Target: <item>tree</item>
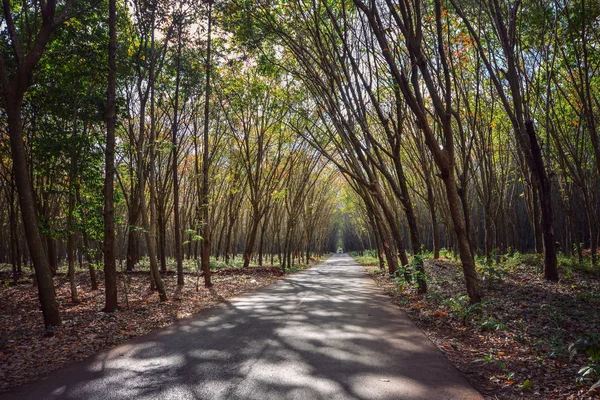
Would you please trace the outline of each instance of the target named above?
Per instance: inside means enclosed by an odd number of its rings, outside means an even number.
[[[39,228],[38,219],[24,144],[21,111],[24,96],[30,85],[34,71],[54,33],[69,17],[73,1],[67,0],[61,9],[57,9],[57,1],[52,1],[35,3],[34,7],[38,8],[39,14],[27,7],[22,12],[16,13],[9,2],[5,2],[3,12],[7,33],[3,48],[5,49],[0,60],[0,80],[2,84],[2,95],[4,108],[7,116],[13,164],[24,228],[37,279],[39,296],[46,327],[59,326],[61,321],[52,280],[49,261],[45,252]],[[20,32],[21,27],[35,34],[22,36]],[[27,43],[21,42],[25,36]]]
[[[210,268],[211,244],[211,236],[212,232],[209,223],[209,194],[210,190],[209,183],[209,160],[210,156],[209,147],[209,119],[210,103],[211,83],[210,79],[211,73],[211,54],[212,12],[213,0],[208,0],[208,10],[207,21],[208,27],[206,57],[205,68],[205,84],[203,146],[202,171],[201,206],[202,224],[203,222],[202,231],[203,236],[202,245],[202,268],[204,275],[204,279],[205,287],[212,287]]]
[[[177,25],[177,32],[176,77],[174,100],[173,121],[171,130],[172,136],[172,156],[173,160],[172,164],[173,182],[174,231],[175,241],[175,255],[177,266],[177,282],[178,286],[184,286],[183,265],[183,257],[181,239],[180,217],[179,210],[179,193],[178,168],[178,147],[177,138],[179,119],[178,121],[179,103],[179,94],[181,71],[181,55],[182,43],[183,15],[179,13],[174,17],[178,20],[173,22]]]
[[[109,0],[109,18],[108,22],[109,30],[108,59],[107,117],[107,128],[105,158],[104,212],[104,255],[105,289],[105,311],[115,311],[118,307],[116,273],[116,250],[114,221],[115,217],[114,204],[114,184],[115,168],[114,164],[116,117],[116,66],[117,36],[116,27],[117,21],[116,0]]]
[[[540,145],[536,133],[535,124],[530,112],[520,78],[519,58],[517,53],[518,31],[516,27],[519,13],[520,2],[516,2],[512,5],[508,5],[506,9],[496,0],[489,3],[488,9],[494,32],[505,60],[505,66],[493,65],[490,57],[486,52],[486,47],[461,6],[456,1],[451,0],[454,7],[466,26],[475,43],[482,60],[501,99],[502,104],[511,121],[515,137],[532,177],[533,189],[538,196],[541,213],[544,253],[544,274],[547,280],[558,281],[556,246],[553,224],[553,211],[551,193],[551,183],[546,170]],[[502,84],[501,73],[504,77],[508,87]]]

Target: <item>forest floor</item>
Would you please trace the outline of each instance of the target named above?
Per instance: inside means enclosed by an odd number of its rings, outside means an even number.
[[[44,329],[36,290],[28,277],[15,285],[6,280],[0,289],[0,393],[20,387],[72,362],[84,359],[102,350],[171,324],[178,320],[189,317],[228,298],[269,285],[285,276],[278,267],[226,268],[221,264],[213,273],[214,288],[204,289],[202,276],[196,291],[197,276],[186,272],[184,289],[178,289],[176,282],[176,273],[170,272],[162,275],[168,295],[168,301],[160,303],[157,294],[149,289],[149,272],[143,271],[119,275],[119,302],[121,309],[113,313],[104,313],[104,279],[102,271],[96,271],[100,289],[93,292],[90,288],[90,280],[88,272],[78,271],[76,277],[79,299],[77,305],[71,302],[69,281],[65,273],[59,273],[54,278],[63,324],[50,332]],[[124,276],[128,281],[127,300],[124,293],[125,281]],[[294,271],[304,268],[297,265]]]
[[[595,338],[596,352],[600,347],[600,273],[577,271],[570,268],[561,271],[560,283],[551,283],[544,280],[534,266],[526,264],[532,257],[521,255],[519,259],[481,267],[485,297],[481,306],[470,306],[465,295],[464,279],[459,265],[450,259],[426,260],[425,265],[430,290],[426,296],[418,295],[413,285],[404,284],[379,269],[375,257],[357,257],[376,281],[413,320],[451,361],[467,376],[475,387],[489,399],[600,399],[600,390],[589,392],[590,388],[600,377],[590,372],[587,380],[582,381],[579,373],[587,364],[599,368],[599,364],[593,364],[583,353],[571,357],[569,346],[587,335]]]

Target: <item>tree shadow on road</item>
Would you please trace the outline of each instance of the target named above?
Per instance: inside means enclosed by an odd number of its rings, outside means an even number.
[[[224,299],[220,306],[206,310],[192,318],[180,321],[166,328],[133,340],[62,370],[18,393],[9,393],[7,398],[91,399],[165,399],[169,398],[242,399],[387,399],[478,398],[463,378],[413,323],[366,284],[363,271],[359,268],[347,268],[348,257],[335,257],[332,261],[279,282],[269,287],[229,301]],[[215,288],[213,295],[220,296]]]

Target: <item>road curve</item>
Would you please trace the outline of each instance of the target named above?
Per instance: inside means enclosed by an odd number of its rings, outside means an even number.
[[[411,321],[406,314],[391,304],[361,267],[346,255],[334,255],[327,262],[282,280],[266,288],[229,300],[194,317],[128,342],[63,369],[17,392],[3,394],[2,399],[242,399],[246,400],[287,399],[482,399],[461,374]]]

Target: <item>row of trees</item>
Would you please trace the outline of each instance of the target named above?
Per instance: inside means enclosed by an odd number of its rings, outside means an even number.
[[[160,273],[174,258],[179,284],[183,284],[183,257],[201,257],[206,287],[211,285],[209,263],[211,254],[227,261],[241,252],[245,264],[278,260],[283,268],[315,251],[335,250],[341,237],[346,249],[375,247],[392,274],[402,265],[414,263],[421,293],[427,290],[421,253],[427,247],[437,256],[441,247],[453,247],[460,256],[468,294],[475,303],[482,297],[474,254],[534,249],[544,255],[544,276],[557,281],[557,243],[566,253],[590,247],[591,263],[597,263],[600,154],[598,139],[600,8],[596,3],[560,1],[364,0],[252,0],[197,4],[168,0],[107,3],[82,2],[7,4],[3,8],[1,78],[4,131],[0,145],[1,199],[0,228],[7,239],[0,244],[0,255],[19,275],[24,260],[34,267],[46,325],[60,324],[51,273],[63,258],[68,261],[73,301],[77,300],[74,276],[77,257],[88,264],[92,285],[96,285],[94,263],[103,264],[108,312],[117,306],[116,267],[131,271],[147,255],[152,286],[166,299]]]
[[[468,294],[474,303],[482,297],[474,259],[476,250],[491,254],[511,247],[521,249],[532,248],[544,255],[544,277],[554,281],[558,279],[557,244],[568,252],[589,246],[593,265],[597,262],[599,145],[598,140],[600,41],[600,7],[595,2],[527,1],[398,0],[368,1],[284,1],[268,0],[246,3],[255,20],[252,29],[267,40],[265,52],[277,45],[295,59],[288,69],[303,82],[312,96],[304,101],[302,112],[315,117],[294,128],[343,172],[357,198],[354,227],[376,243],[381,258],[386,259],[390,273],[409,262],[406,249],[418,256],[424,245],[431,245],[436,255],[442,245],[455,247],[460,256]],[[420,257],[416,257],[416,268],[422,272]],[[427,291],[424,279],[419,290]]]
[[[210,255],[228,263],[241,252],[244,266],[277,262],[283,270],[299,262],[305,262],[335,246],[333,220],[341,184],[339,174],[319,152],[293,133],[294,107],[302,99],[301,88],[279,68],[238,45],[213,18],[224,16],[212,3],[190,5],[184,2],[113,2],[78,4],[31,3],[30,8],[4,7],[3,85],[6,132],[0,139],[0,178],[2,206],[0,213],[0,260],[11,265],[15,280],[24,272],[23,265],[33,266],[46,326],[61,324],[52,276],[64,260],[68,265],[72,302],[78,302],[75,267],[87,265],[92,289],[98,289],[96,267],[104,270],[107,312],[118,308],[117,270],[133,271],[145,256],[150,266],[149,282],[163,301],[168,298],[160,273],[168,270],[172,259],[180,285],[184,285],[183,258],[200,259],[206,287],[211,286]],[[13,106],[16,89],[22,100]]]

